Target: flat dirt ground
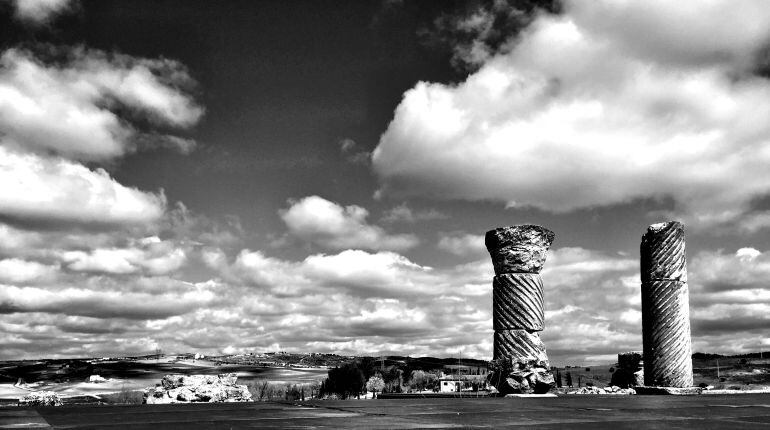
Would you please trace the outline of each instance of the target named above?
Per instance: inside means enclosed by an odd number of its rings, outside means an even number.
[[[572,395],[548,398],[421,399],[352,401],[319,401],[288,403],[273,402],[204,404],[112,406],[68,406],[53,408],[0,408],[0,428],[101,429],[287,429],[306,428],[329,429],[499,428],[576,429],[770,429],[770,394],[743,394],[737,395],[664,396],[582,396]]]

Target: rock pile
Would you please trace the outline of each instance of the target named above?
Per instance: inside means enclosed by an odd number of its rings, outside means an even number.
[[[190,375],[172,374],[164,376],[158,386],[145,389],[144,398],[144,403],[151,404],[186,403],[193,402],[243,402],[252,401],[252,397],[246,385],[236,385],[237,377],[235,373],[215,375]]]
[[[103,383],[108,381],[107,379],[102,377],[99,375],[90,375],[86,382],[91,383]]]
[[[547,393],[555,384],[544,345],[538,334],[544,327],[544,312],[543,283],[539,274],[544,264],[548,250],[555,237],[553,232],[538,225],[519,225],[495,229],[486,233],[485,242],[493,263],[495,274],[493,284],[494,369],[488,376],[489,381],[501,395],[521,393]]]
[[[38,391],[30,393],[19,399],[19,406],[61,406],[62,402],[58,394],[52,391]]]
[[[590,387],[586,387],[580,388],[576,390],[568,392],[567,394],[588,394],[611,395],[632,395],[637,394],[635,390],[631,388],[623,388],[616,386],[611,386],[603,388],[599,387],[592,386]]]

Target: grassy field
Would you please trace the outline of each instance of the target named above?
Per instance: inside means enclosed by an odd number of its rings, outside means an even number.
[[[770,359],[721,357],[722,358],[705,359],[697,358],[693,359],[694,382],[696,386],[700,384],[710,385],[717,389],[730,389],[741,390],[770,388]],[[610,364],[595,366],[559,368],[564,382],[567,371],[571,374],[574,387],[585,386],[587,382],[602,388],[609,385],[614,367]]]

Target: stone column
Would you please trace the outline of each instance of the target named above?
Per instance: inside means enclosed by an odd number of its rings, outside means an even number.
[[[554,385],[544,344],[538,334],[544,327],[543,283],[539,274],[547,256],[547,251],[554,239],[554,233],[538,225],[518,225],[495,229],[486,233],[485,243],[491,257],[496,275],[493,281],[493,314],[495,371],[490,375],[491,382],[501,394],[524,393],[545,393]]]
[[[686,265],[684,227],[680,222],[665,222],[651,225],[643,236],[640,247],[642,315],[644,381],[646,386],[689,387],[693,386],[691,335],[689,313],[689,297]]]

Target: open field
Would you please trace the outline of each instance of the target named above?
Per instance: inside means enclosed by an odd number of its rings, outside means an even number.
[[[770,359],[724,357],[710,359],[698,358],[693,358],[694,385],[703,384],[713,386],[717,389],[752,390],[770,388]],[[585,386],[587,382],[600,387],[609,385],[612,375],[611,369],[613,365],[605,364],[593,366],[559,368],[564,382],[567,371],[571,374],[574,387]]]
[[[263,380],[273,383],[305,384],[325,379],[328,369],[324,368],[270,367],[228,364],[218,365],[214,362],[205,360],[188,361],[162,360],[103,361],[92,364],[86,362],[71,364],[66,364],[55,361],[42,361],[35,363],[25,363],[21,365],[6,362],[0,369],[6,382],[0,384],[0,399],[15,400],[33,390],[48,390],[57,392],[62,397],[90,396],[114,392],[141,390],[159,383],[163,376],[171,373],[194,374],[204,374],[237,373],[239,384],[247,384],[252,381]],[[109,381],[98,383],[90,383],[85,380],[91,375],[100,375]],[[19,377],[26,383],[20,388],[14,385]]]
[[[101,429],[254,429],[316,428],[323,429],[448,428],[527,428],[550,429],[572,428],[651,429],[760,429],[770,427],[770,394],[749,394],[743,395],[685,396],[619,396],[615,397],[567,396],[547,398],[418,399],[402,400],[280,402],[123,406],[66,406],[55,408],[0,408],[0,428],[62,428],[82,430]]]

